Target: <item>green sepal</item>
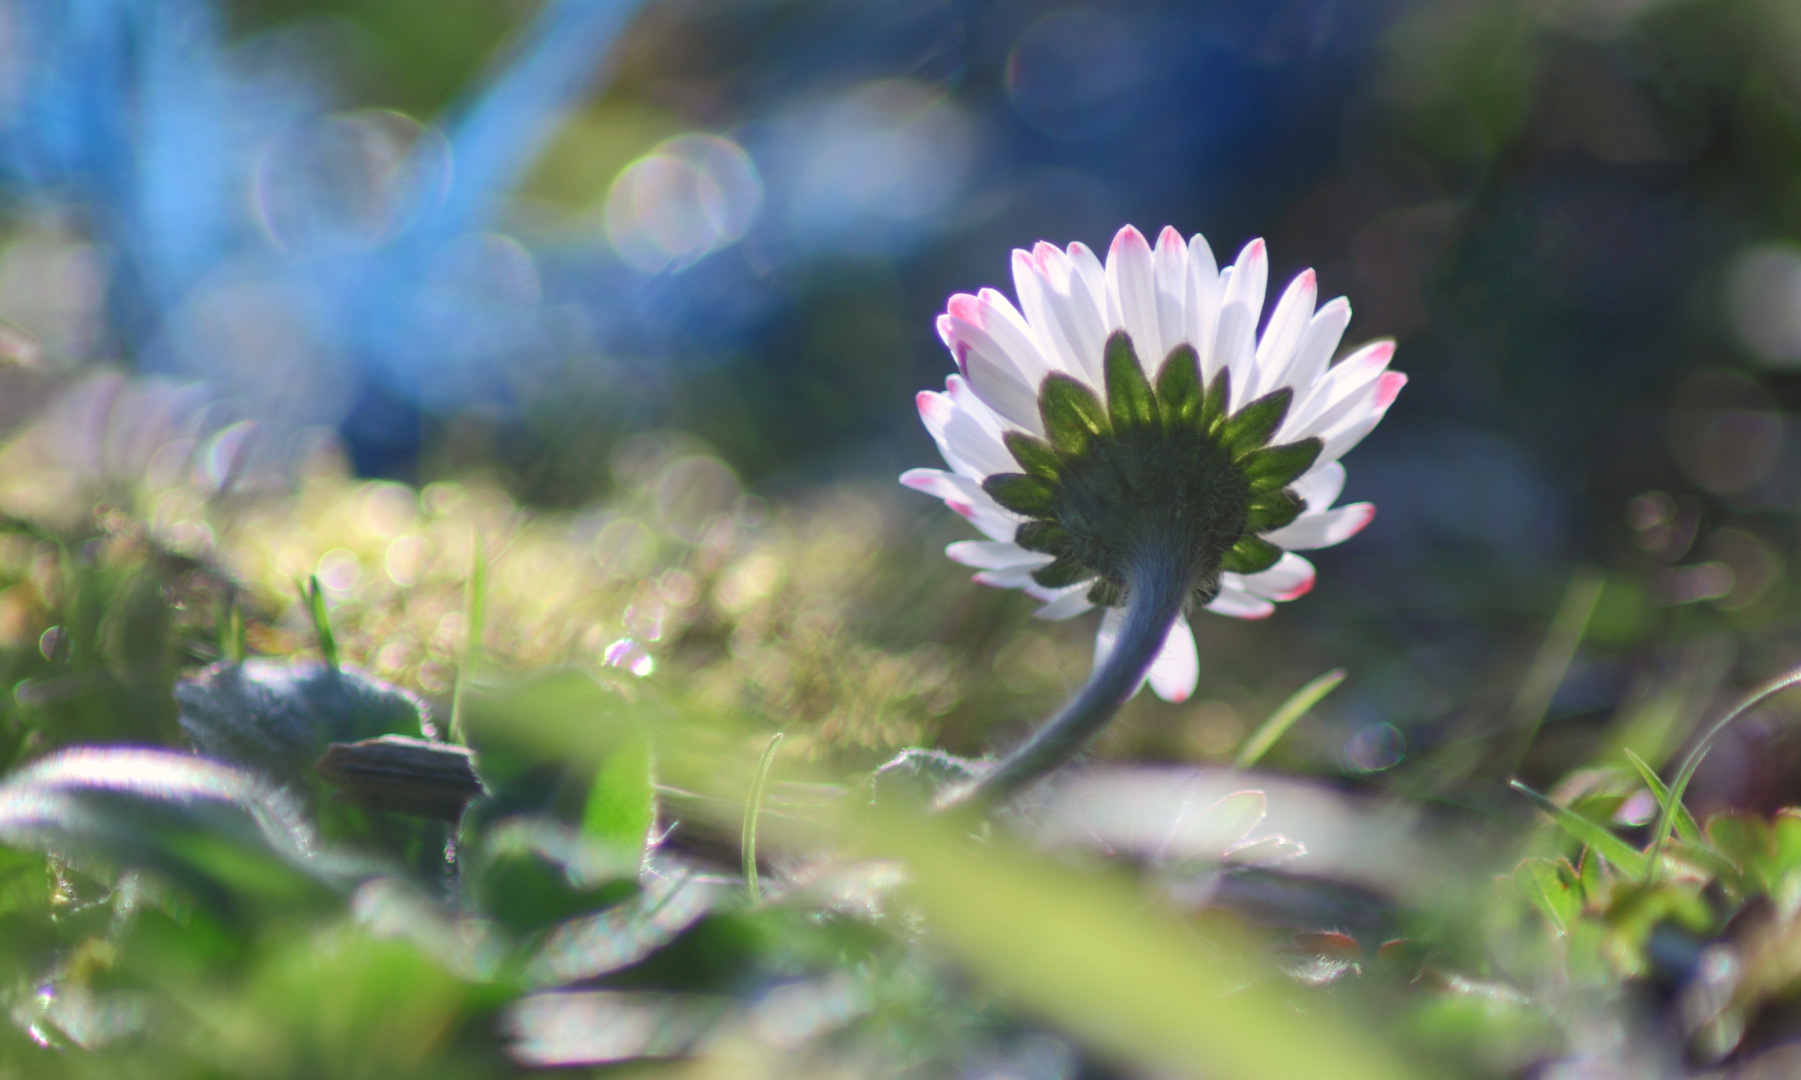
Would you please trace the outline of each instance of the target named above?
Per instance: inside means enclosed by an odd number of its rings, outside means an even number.
[[[1122,606],[1125,600],[1125,591],[1123,587],[1105,578],[1101,578],[1096,581],[1087,594],[1087,599],[1095,605],[1105,607]]]
[[[1281,528],[1293,522],[1305,508],[1305,502],[1291,490],[1281,489],[1255,497],[1250,504],[1245,531],[1252,533],[1263,533]]]
[[[1055,481],[1060,477],[1061,465],[1056,453],[1048,443],[1035,437],[1019,431],[1009,431],[1002,436],[1007,449],[1027,473],[1047,480]]]
[[[1078,584],[1093,573],[1076,560],[1071,558],[1059,558],[1052,563],[1033,572],[1031,576],[1036,583],[1046,588],[1060,588]]]
[[[1109,416],[1116,431],[1157,424],[1159,414],[1157,399],[1141,365],[1130,337],[1123,329],[1109,335],[1104,348],[1104,376],[1108,399]]]
[[[1315,463],[1323,447],[1323,442],[1317,438],[1309,438],[1297,442],[1261,449],[1240,460],[1239,467],[1247,482],[1252,495],[1257,496],[1284,488],[1309,470]]]
[[[1221,570],[1242,574],[1253,574],[1269,569],[1283,556],[1283,549],[1257,536],[1246,534],[1230,549],[1220,563]]]
[[[1227,419],[1221,429],[1221,441],[1236,455],[1244,455],[1266,445],[1285,418],[1295,394],[1291,388],[1284,387],[1250,402]]]
[[[1192,346],[1183,344],[1170,351],[1156,378],[1155,391],[1165,423],[1171,426],[1186,426],[1196,424],[1202,415],[1205,391],[1201,384],[1198,355]]]
[[[1225,417],[1227,405],[1230,399],[1230,374],[1228,369],[1222,368],[1215,375],[1205,394],[1202,405],[1198,425],[1204,433],[1211,434],[1218,429]]]
[[[1004,508],[1029,517],[1048,517],[1054,512],[1058,493],[1057,484],[1039,477],[1016,473],[1003,473],[989,476],[982,483],[982,488]]]
[[[1082,382],[1062,373],[1053,373],[1045,378],[1039,391],[1039,406],[1042,420],[1051,445],[1059,452],[1068,455],[1080,455],[1094,438],[1106,436],[1111,430],[1106,411],[1092,390]]]
[[[1028,551],[1061,556],[1074,539],[1065,529],[1052,521],[1033,520],[1021,524],[1016,530],[1014,543]]]

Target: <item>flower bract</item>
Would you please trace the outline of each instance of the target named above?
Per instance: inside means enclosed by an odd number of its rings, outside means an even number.
[[[1152,544],[1182,552],[1188,566],[1187,608],[1258,619],[1313,587],[1314,567],[1297,552],[1338,544],[1369,524],[1375,510],[1368,502],[1333,507],[1346,481],[1340,458],[1375,427],[1407,380],[1388,368],[1394,343],[1379,340],[1332,362],[1351,314],[1343,297],[1317,307],[1317,277],[1305,270],[1285,289],[1259,332],[1269,271],[1264,243],[1253,239],[1230,267],[1219,268],[1205,239],[1164,228],[1154,248],[1130,225],[1116,234],[1104,264],[1081,243],[1012,253],[1018,307],[994,289],[953,296],[937,326],[958,367],[943,391],[918,395],[919,412],[950,468],[909,470],[901,482],[942,499],[989,538],[950,544],[948,556],[978,569],[978,583],[1021,589],[1043,602],[1037,615],[1060,620],[1103,606],[1096,659],[1104,659],[1120,629],[1131,561]],[[1177,619],[1146,678],[1162,698],[1180,701],[1192,694],[1199,670],[1187,615]]]

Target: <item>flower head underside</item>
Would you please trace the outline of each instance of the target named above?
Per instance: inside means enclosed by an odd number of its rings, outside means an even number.
[[[1181,552],[1188,568],[1187,607],[1259,619],[1312,587],[1313,568],[1297,551],[1335,545],[1363,527],[1374,514],[1368,503],[1333,508],[1346,476],[1337,459],[1375,427],[1406,380],[1387,368],[1393,343],[1379,341],[1331,363],[1351,311],[1342,298],[1315,308],[1316,279],[1306,270],[1285,291],[1258,334],[1268,264],[1262,241],[1251,241],[1233,265],[1218,270],[1205,240],[1164,229],[1154,249],[1129,226],[1117,234],[1104,265],[1080,243],[1013,253],[1019,309],[994,290],[953,297],[938,326],[959,367],[943,393],[922,392],[919,410],[951,470],[911,469],[902,482],[940,497],[990,538],[954,543],[946,554],[978,569],[978,583],[1021,589],[1043,601],[1039,616],[1066,619],[1097,605],[1106,608],[1096,649],[1104,658],[1128,602],[1128,569],[1148,544]],[[1198,670],[1186,617],[1175,623],[1148,679],[1161,696],[1179,700],[1191,693]]]

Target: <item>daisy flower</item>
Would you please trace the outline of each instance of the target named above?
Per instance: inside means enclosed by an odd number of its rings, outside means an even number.
[[[1160,613],[1144,617],[1138,670],[1126,679],[1122,701],[1146,681],[1166,700],[1185,701],[1197,686],[1198,664],[1188,615],[1202,608],[1235,618],[1262,618],[1313,587],[1314,568],[1299,552],[1338,544],[1369,524],[1375,510],[1368,502],[1334,507],[1347,476],[1338,459],[1374,429],[1407,379],[1387,369],[1395,345],[1379,340],[1331,362],[1351,314],[1343,297],[1316,308],[1316,275],[1305,270],[1284,290],[1259,334],[1269,271],[1264,242],[1250,241],[1231,266],[1220,270],[1205,239],[1164,228],[1154,248],[1130,225],[1115,236],[1104,264],[1082,243],[1012,252],[1018,307],[994,289],[952,296],[937,326],[958,367],[943,391],[918,394],[918,410],[950,469],[911,469],[901,483],[941,498],[989,538],[950,544],[946,555],[975,569],[979,584],[1021,589],[1041,601],[1038,617],[1067,620],[1097,606],[1105,608],[1097,640],[1097,673],[1128,635],[1132,608],[1157,606]]]

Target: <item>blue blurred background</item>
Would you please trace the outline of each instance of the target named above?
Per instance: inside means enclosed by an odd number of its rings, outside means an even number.
[[[1801,497],[1793,410],[1801,391],[1801,9],[1780,0],[1243,0],[1069,4],[1000,0],[239,0],[0,0],[0,306],[15,352],[58,377],[109,365],[205,382],[229,415],[258,421],[273,452],[324,427],[340,434],[358,473],[421,482],[482,469],[537,506],[578,506],[608,493],[610,450],[633,431],[675,427],[697,434],[765,494],[892,474],[935,459],[910,400],[950,370],[931,323],[949,292],[1008,285],[1008,252],[1042,239],[1102,246],[1121,223],[1204,232],[1221,253],[1266,235],[1280,280],[1313,265],[1326,295],[1351,296],[1354,340],[1394,334],[1411,383],[1385,425],[1350,460],[1349,498],[1376,501],[1378,521],[1355,543],[1322,555],[1321,590],[1265,644],[1302,639],[1360,674],[1342,707],[1347,734],[1395,723],[1413,741],[1451,740],[1471,716],[1508,706],[1471,673],[1521,669],[1576,566],[1606,569],[1590,642],[1552,706],[1553,719],[1578,719],[1630,699],[1634,651],[1653,639],[1669,662],[1756,673],[1801,659],[1787,572]],[[0,422],[18,422],[30,395],[18,389]]]

